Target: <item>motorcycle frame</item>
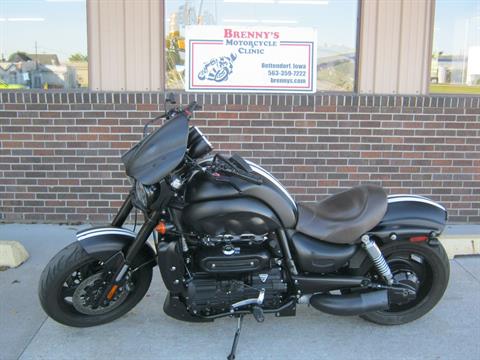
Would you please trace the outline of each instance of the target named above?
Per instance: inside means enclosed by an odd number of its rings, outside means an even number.
[[[157,209],[149,213],[147,219],[140,229],[135,239],[129,247],[125,255],[125,257],[127,264],[135,258],[142,246],[147,240],[162,217],[162,210]],[[292,256],[288,242],[288,235],[283,227],[275,231],[287,266],[286,267],[292,275],[298,275],[298,271],[294,260]],[[134,194],[130,192],[111,223],[111,227],[122,227],[130,214],[134,206],[133,202]],[[168,211],[173,218],[175,213],[168,208]],[[175,219],[172,220],[176,223]]]
[[[292,229],[283,227],[280,223],[280,227],[275,230],[276,237],[281,251],[282,259],[278,265],[283,268],[288,286],[288,297],[290,302],[292,298],[298,299],[303,295],[308,295],[342,289],[387,289],[394,292],[398,290],[383,281],[379,282],[374,281],[359,271],[361,267],[370,256],[359,243],[354,254],[349,261],[349,273],[344,275],[332,274],[320,274],[312,275],[298,271],[298,265],[292,255],[291,244]],[[184,233],[180,222],[177,213],[182,206],[178,207],[176,200],[177,194],[173,188],[163,180],[159,184],[158,194],[155,200],[149,206],[150,211],[136,201],[135,187],[132,189],[111,223],[112,227],[121,228],[127,219],[134,207],[141,209],[146,220],[131,242],[123,247],[123,253],[124,257],[120,264],[111,270],[114,275],[112,286],[120,284],[124,275],[141,249],[145,246],[146,241],[153,232],[160,221],[169,218],[180,234]],[[418,228],[414,229],[404,228],[402,237],[380,236],[380,233],[365,234],[368,238],[371,234],[374,239],[378,237],[383,243],[394,241],[408,241],[409,237],[418,232]],[[438,243],[435,233],[426,229],[427,236],[422,236],[423,241],[427,241],[428,245],[435,247]],[[181,248],[186,251],[186,243],[182,234],[177,240]],[[152,255],[158,266],[158,248]],[[227,316],[228,312],[219,316]],[[183,167],[179,171],[187,170]]]
[[[283,227],[276,230],[275,232],[283,257],[283,269],[285,270],[287,283],[289,284],[289,297],[294,296],[298,298],[305,293],[333,290],[338,288],[365,287],[373,285],[368,277],[360,276],[328,276],[306,277],[299,273],[296,262],[292,255],[289,243],[290,239],[287,230]],[[160,220],[168,213],[172,218],[173,223],[178,226],[178,221],[172,208],[168,207],[168,203],[174,196],[171,192],[163,203],[167,205],[166,209],[156,209],[147,214],[146,220],[140,229],[135,238],[127,247],[125,254],[125,261],[116,271],[120,272],[122,266],[131,264],[133,260],[155,229]],[[111,224],[112,227],[122,227],[134,207],[134,196],[133,189],[129,194],[117,213]],[[369,256],[358,246],[358,250],[355,256],[355,263],[360,264]]]

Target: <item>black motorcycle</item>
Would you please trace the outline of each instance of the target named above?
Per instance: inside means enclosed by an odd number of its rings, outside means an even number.
[[[145,295],[151,282],[153,265],[158,265],[168,293],[164,305],[164,312],[175,319],[193,322],[208,322],[227,316],[238,318],[238,325],[229,359],[233,359],[244,314],[252,314],[258,322],[264,321],[264,315],[294,316],[298,304],[310,304],[317,310],[336,315],[359,315],[366,320],[385,325],[404,324],[423,316],[437,304],[447,287],[449,276],[449,262],[445,251],[437,238],[445,227],[447,213],[444,207],[425,197],[409,195],[388,195],[380,186],[361,185],[331,196],[315,204],[296,203],[276,178],[260,166],[237,155],[205,157],[212,151],[212,146],[197,127],[189,125],[189,119],[196,107],[196,102],[184,107],[174,107],[164,114],[165,124],[144,138],[121,158],[133,187],[109,227],[98,227],[77,232],[77,241],[62,249],[46,266],[40,278],[39,297],[43,308],[50,317],[63,324],[78,327],[94,326],[115,320],[133,308]],[[144,222],[138,233],[122,227],[134,208],[143,212]],[[151,235],[154,239],[154,247],[147,242]]]

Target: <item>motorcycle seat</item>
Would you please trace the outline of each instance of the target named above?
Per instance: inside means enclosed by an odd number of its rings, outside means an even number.
[[[307,203],[298,203],[298,221],[295,230],[319,240],[339,244],[351,244],[360,241],[360,237],[371,229],[381,221],[385,214],[387,209],[387,196],[383,188],[373,185],[360,185],[339,193],[332,195],[321,201],[315,204]]]

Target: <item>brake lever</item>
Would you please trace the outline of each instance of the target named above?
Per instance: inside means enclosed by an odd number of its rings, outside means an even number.
[[[224,167],[220,170],[226,173],[231,175],[236,176],[246,181],[253,183],[257,185],[261,185],[263,184],[263,180],[262,179],[252,175],[241,173],[244,171],[240,169],[234,164],[234,163],[220,154],[216,154],[215,156],[214,163],[217,157],[219,159],[229,166],[232,170],[228,169]]]
[[[259,178],[257,178],[253,176],[243,174],[237,171],[233,170],[224,169],[222,171],[228,174],[232,175],[249,182],[253,183],[257,185],[261,185],[263,184],[263,180]]]
[[[234,183],[227,178],[217,173],[218,174],[214,175],[216,173],[212,173],[208,171],[205,171],[205,173],[215,181],[225,183],[230,185],[235,188],[238,192],[241,192],[241,189]]]

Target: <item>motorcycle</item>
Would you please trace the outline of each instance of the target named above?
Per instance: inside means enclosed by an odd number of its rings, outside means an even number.
[[[229,359],[234,359],[243,317],[249,313],[259,322],[263,322],[267,313],[278,317],[295,316],[297,304],[307,304],[325,313],[339,315],[358,315],[367,320],[381,325],[399,325],[418,319],[432,309],[444,294],[449,278],[449,262],[445,251],[438,239],[446,224],[447,212],[443,206],[425,197],[413,195],[387,195],[383,188],[373,185],[361,185],[330,196],[315,204],[297,203],[275,177],[262,167],[237,155],[209,155],[214,148],[196,126],[189,126],[189,120],[198,105],[194,102],[185,107],[175,105],[163,115],[164,125],[147,135],[148,127],[157,117],[145,125],[144,138],[121,157],[132,184],[130,192],[110,225],[78,231],[76,240],[54,256],[43,271],[39,286],[39,298],[44,311],[57,322],[73,327],[88,327],[113,321],[131,310],[146,294],[152,278],[152,268],[157,265],[168,293],[163,308],[166,314],[178,320],[193,322],[210,322],[222,317],[236,317],[238,322]],[[143,212],[144,222],[138,232],[122,227],[134,208]],[[153,235],[154,245],[146,241]]]

